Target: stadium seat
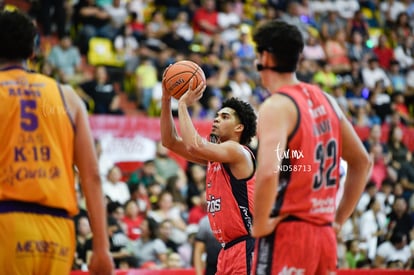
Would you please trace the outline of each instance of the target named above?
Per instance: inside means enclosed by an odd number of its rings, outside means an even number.
[[[89,42],[89,49],[87,55],[87,59],[89,64],[94,66],[101,65],[107,66],[122,67],[124,64],[124,60],[118,58],[113,48],[112,40],[106,38],[98,37],[92,37]]]

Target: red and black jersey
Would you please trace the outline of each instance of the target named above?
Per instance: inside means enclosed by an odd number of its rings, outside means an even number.
[[[255,178],[255,171],[256,169],[254,157],[251,151],[249,150],[252,156],[252,160],[254,163],[254,171],[250,177],[243,179],[236,179],[231,172],[229,166],[225,164],[217,162],[209,162],[207,170],[206,184],[206,195],[208,216],[212,230],[217,240],[222,243],[227,243],[236,239],[250,234],[253,220],[252,216],[253,210],[253,197]]]
[[[317,224],[324,224],[332,222],[334,218],[336,194],[340,176],[341,136],[340,131],[340,118],[326,95],[319,87],[304,83],[279,89],[278,94],[284,95],[290,98],[296,106],[298,113],[297,125],[288,138],[286,148],[275,148],[275,152],[281,164],[275,168],[279,173],[279,184],[277,198],[271,216],[277,216],[287,214]]]

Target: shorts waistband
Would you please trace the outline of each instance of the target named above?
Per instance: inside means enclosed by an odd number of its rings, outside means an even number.
[[[63,209],[50,207],[45,206],[34,203],[15,201],[0,201],[0,214],[3,213],[19,212],[37,214],[44,214],[53,216],[58,217],[66,218],[70,218],[67,211]]]
[[[292,222],[297,221],[306,222],[314,225],[321,226],[332,226],[332,223],[318,224],[310,222],[295,216],[291,215],[288,216],[280,221],[280,223],[287,222]]]
[[[222,246],[224,250],[226,250],[239,243],[243,241],[250,240],[248,239],[254,240],[252,236],[248,235],[244,235],[226,243],[222,243]]]

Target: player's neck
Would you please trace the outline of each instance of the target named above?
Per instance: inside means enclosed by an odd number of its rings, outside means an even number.
[[[20,67],[27,68],[27,62],[25,61],[17,60],[19,61],[14,61],[10,60],[0,59],[0,69],[6,68],[9,67]]]
[[[285,73],[281,74],[279,73],[275,73],[270,76],[268,83],[266,86],[271,93],[275,93],[276,92],[283,86],[295,85],[301,82],[296,78],[296,74],[294,73]]]

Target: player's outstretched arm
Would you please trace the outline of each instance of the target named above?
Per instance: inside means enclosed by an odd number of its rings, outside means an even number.
[[[101,184],[97,159],[95,149],[87,115],[86,109],[83,103],[72,88],[66,86],[62,88],[70,112],[74,121],[75,127],[75,164],[79,171],[81,182],[81,186],[85,196],[90,221],[93,234],[93,252],[89,268],[89,273],[94,274],[105,275],[114,274],[114,266],[112,258],[109,251],[109,243],[107,231],[106,212],[106,208],[104,204],[104,197]]]
[[[336,213],[335,223],[341,226],[352,213],[353,212],[364,189],[367,182],[372,164],[368,154],[363,145],[359,137],[348,120],[344,117],[341,121],[342,143],[342,157],[347,163],[347,173],[344,185],[344,192]]]
[[[193,162],[202,164],[206,164],[206,161],[195,157],[188,152],[185,145],[182,141],[181,137],[178,135],[177,131],[172,114],[171,105],[171,95],[163,88],[162,103],[160,119],[161,133],[161,139],[163,146],[175,152],[182,156],[188,160]]]

